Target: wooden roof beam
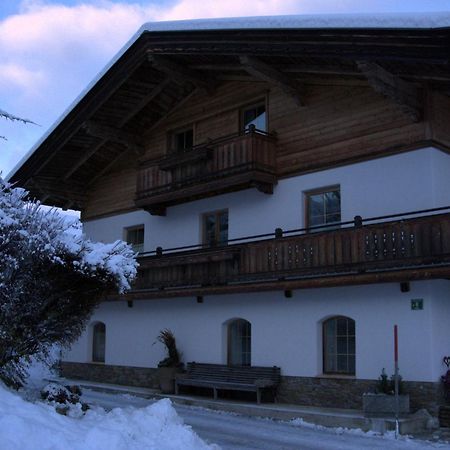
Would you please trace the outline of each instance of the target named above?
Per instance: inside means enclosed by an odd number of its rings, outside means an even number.
[[[137,141],[136,137],[131,134],[118,129],[100,124],[93,121],[86,121],[82,127],[86,133],[92,136],[99,138],[103,140],[112,141],[121,144],[125,146],[129,149],[140,155],[144,153],[144,149],[142,145]]]
[[[170,59],[149,53],[147,55],[148,61],[157,69],[167,74],[172,79],[180,81],[183,83],[188,82],[212,95],[212,93],[216,90],[218,82],[210,76],[205,76],[202,72],[191,69]]]
[[[260,79],[279,86],[286,94],[294,99],[298,106],[304,106],[303,96],[300,85],[296,81],[278,70],[274,67],[269,65],[254,57],[248,56],[241,56],[240,61],[244,69],[250,74]]]
[[[107,141],[107,139],[103,138],[79,159],[69,170],[64,176],[63,179],[65,181],[69,179],[79,168],[97,152]]]
[[[87,196],[83,188],[72,183],[68,183],[62,182],[60,178],[40,177],[36,176],[31,178],[27,183],[30,189],[39,191],[45,199],[52,197],[73,202],[74,204],[81,205],[86,201]]]
[[[119,124],[119,129],[123,126],[130,120],[139,112],[151,101],[164,90],[165,87],[169,84],[170,80],[166,79],[160,83],[156,86],[152,85],[146,85],[147,87],[152,86],[152,89],[132,108],[122,119]],[[66,180],[69,178],[103,146],[107,142],[108,138],[102,138],[100,142],[83,155],[80,159],[66,174],[63,179]]]
[[[379,65],[373,62],[363,61],[357,61],[358,68],[366,77],[369,83],[375,91],[392,100],[399,105],[406,114],[415,122],[421,121],[423,113],[423,98],[418,88],[413,84],[405,81],[389,72]]]
[[[87,186],[91,186],[92,185],[104,174],[110,169],[123,157],[125,153],[128,153],[125,151],[118,154],[111,160],[98,172],[96,174],[87,184]]]

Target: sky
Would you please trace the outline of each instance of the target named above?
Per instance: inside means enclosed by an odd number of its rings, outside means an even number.
[[[0,118],[0,136],[6,136],[6,140],[0,138],[0,173],[5,177],[28,151],[139,28],[145,22],[167,20],[285,14],[378,13],[406,12],[450,11],[450,0],[215,0],[0,0],[0,109],[19,117],[30,119],[39,125],[12,122]]]

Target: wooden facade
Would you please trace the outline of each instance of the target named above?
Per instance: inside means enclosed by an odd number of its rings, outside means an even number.
[[[227,246],[200,248],[167,252],[162,249],[139,257],[139,274],[130,296],[140,298],[154,298],[193,295],[205,295],[210,293],[245,292],[256,290],[292,289],[296,287],[332,286],[365,283],[371,280],[408,281],[414,272],[413,279],[425,279],[450,275],[450,213],[446,213],[399,220],[387,220],[363,225],[357,217],[354,224],[344,224],[338,228],[315,232],[304,230],[283,236],[282,230],[277,230],[272,237],[250,241],[245,237],[245,243],[231,243]]]
[[[450,71],[448,60],[450,29],[407,29],[213,30],[170,32],[143,32],[52,131],[11,179],[45,204],[80,209],[84,221],[141,209],[160,216],[173,205],[219,194],[254,187],[270,195],[277,180],[432,145],[450,153]],[[227,292],[301,286],[344,284],[450,276],[448,214],[409,220],[280,237],[217,248],[203,248],[180,253],[140,257],[141,269],[134,293],[148,297]],[[242,109],[257,102],[266,105],[267,133],[245,132],[242,126]],[[170,144],[174,132],[189,126],[193,133],[193,148],[175,154]]]
[[[195,199],[251,187],[255,187],[262,192],[271,193],[276,182],[275,150],[275,142],[274,138],[253,129],[247,132],[213,141],[207,144],[199,145],[181,153],[174,153],[156,162],[151,160],[149,164],[141,164],[138,170],[135,204],[153,214],[164,215],[166,207]]]

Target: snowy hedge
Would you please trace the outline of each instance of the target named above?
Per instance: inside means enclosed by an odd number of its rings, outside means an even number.
[[[135,276],[137,264],[131,247],[121,241],[110,244],[94,243],[82,236],[79,223],[70,222],[55,210],[44,210],[39,203],[26,201],[26,190],[14,187],[0,179],[0,378],[10,385],[20,385],[24,376],[24,367],[31,356],[44,358],[52,345],[68,346],[79,337],[87,320],[104,293],[111,290],[123,292],[130,287],[130,283]]]

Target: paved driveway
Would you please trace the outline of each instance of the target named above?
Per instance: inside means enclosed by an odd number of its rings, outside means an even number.
[[[291,423],[236,415],[181,405],[174,405],[178,413],[189,426],[205,441],[219,445],[224,450],[238,449],[243,450],[339,450],[386,449],[393,450],[407,449],[416,450],[437,448],[450,450],[450,445],[443,443],[433,443],[420,440],[402,438],[396,441],[391,437],[372,436],[354,431],[344,431],[337,429],[326,429],[319,427],[304,425],[295,425]],[[83,395],[83,400],[108,408],[129,406],[144,407],[153,401],[127,395],[122,395],[96,392],[85,389]]]

